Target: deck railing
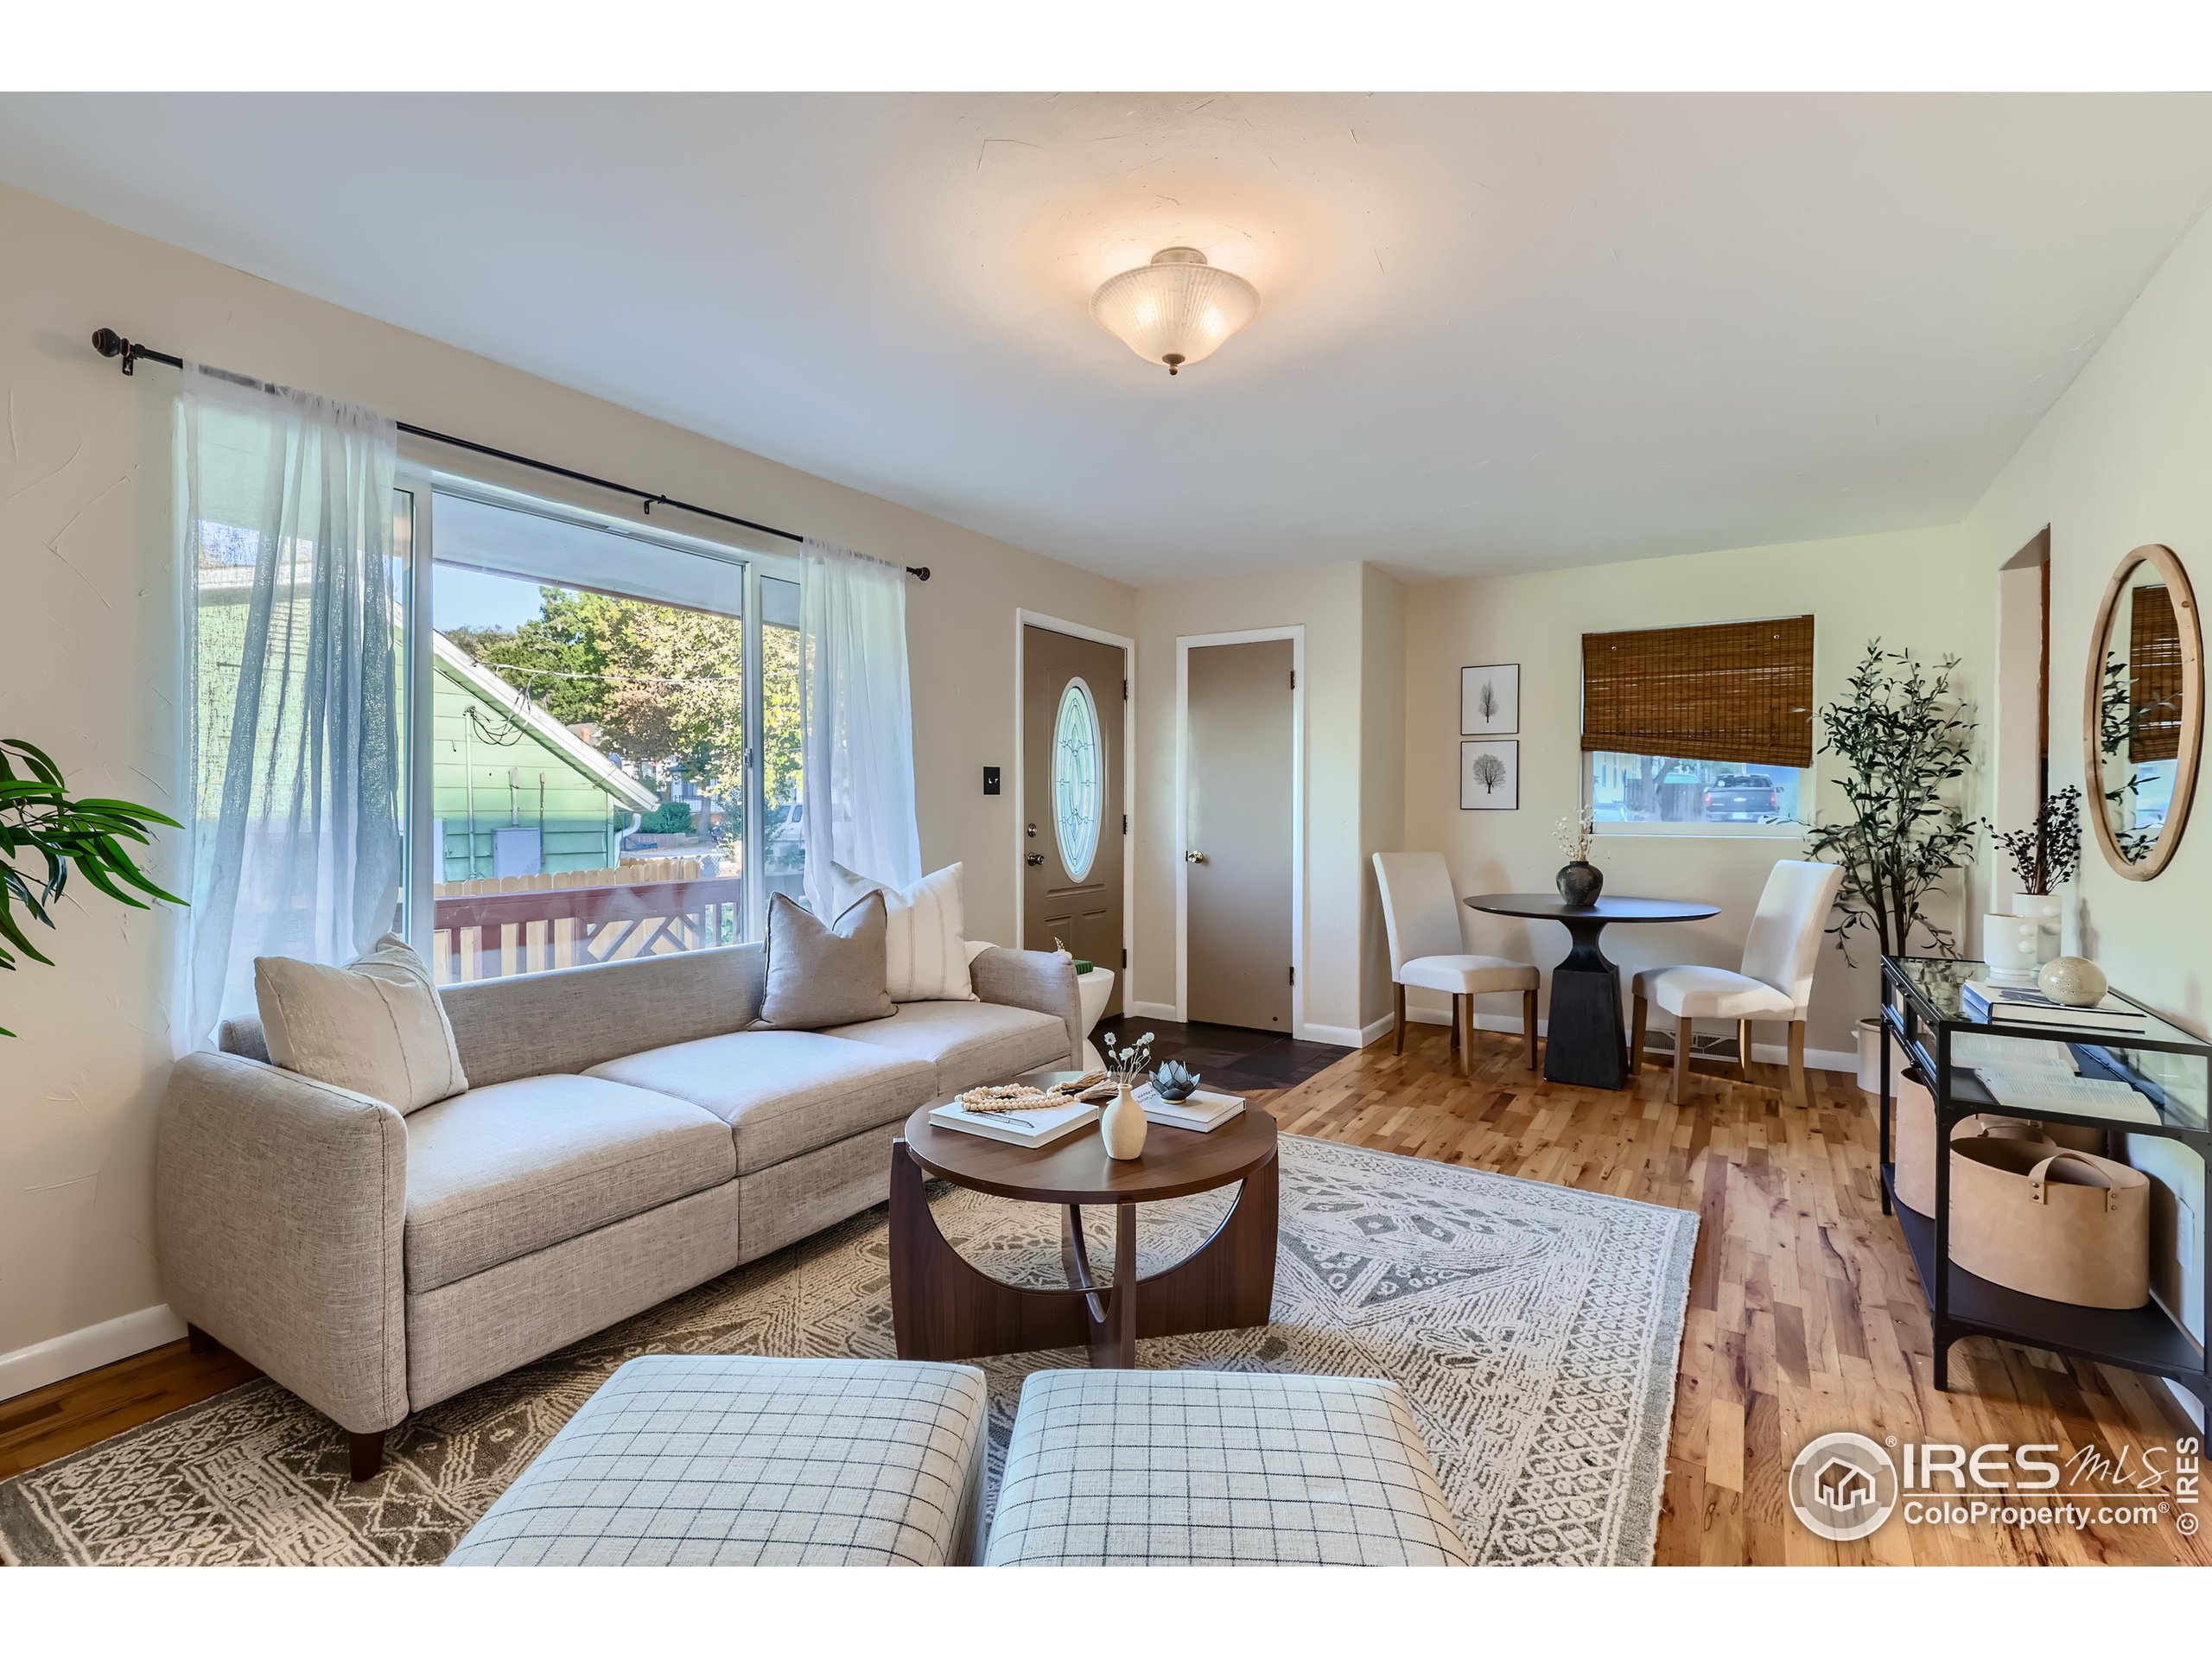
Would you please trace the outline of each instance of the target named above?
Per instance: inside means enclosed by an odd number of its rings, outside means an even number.
[[[630,861],[618,868],[439,884],[435,891],[433,975],[437,983],[454,983],[736,943],[742,919],[743,877],[706,876],[698,859],[661,859]]]

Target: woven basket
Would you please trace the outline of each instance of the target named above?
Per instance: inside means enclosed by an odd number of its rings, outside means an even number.
[[[2079,1306],[2112,1309],[2139,1308],[2149,1300],[2149,1182],[2145,1176],[2125,1164],[2037,1141],[1986,1137],[1954,1144],[1949,1252],[1952,1262],[1984,1279],[2025,1294]]]

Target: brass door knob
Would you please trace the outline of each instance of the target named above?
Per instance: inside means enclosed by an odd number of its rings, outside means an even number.
[[[1205,855],[1201,851],[1189,850],[1185,855],[1186,863],[1196,865],[1205,864],[1208,861]]]

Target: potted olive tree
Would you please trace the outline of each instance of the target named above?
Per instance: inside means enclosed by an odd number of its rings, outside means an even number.
[[[0,969],[15,970],[18,955],[52,966],[22,929],[25,920],[54,928],[54,907],[65,893],[73,870],[104,894],[134,908],[151,908],[151,901],[187,902],[151,882],[140,869],[128,844],[149,845],[150,826],[182,827],[163,814],[125,800],[73,797],[59,768],[43,751],[21,740],[0,739]],[[0,1037],[16,1034],[0,1027]]]
[[[1904,956],[1921,948],[1945,957],[1956,955],[1955,935],[1928,913],[1930,901],[1972,860],[1981,826],[1955,804],[1956,785],[1967,769],[1977,722],[1952,683],[1959,659],[1949,656],[1930,670],[1909,651],[1885,650],[1878,639],[1869,643],[1842,696],[1820,709],[1822,753],[1836,755],[1844,765],[1838,784],[1847,810],[1839,818],[1814,824],[1808,841],[1812,857],[1842,865],[1844,874],[1828,931],[1850,962],[1853,944],[1869,944],[1880,955]],[[1878,1015],[1859,1022],[1859,1083],[1871,1092],[1881,1087]]]

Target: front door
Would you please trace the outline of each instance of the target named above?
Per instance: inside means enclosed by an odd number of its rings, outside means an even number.
[[[1104,1014],[1109,1016],[1123,1009],[1126,984],[1123,918],[1127,823],[1122,810],[1126,661],[1123,648],[1030,626],[1024,627],[1023,741],[1024,887],[1023,943],[1029,949],[1050,950],[1057,938],[1077,957],[1114,970],[1116,976]]]
[[[1290,1033],[1292,1027],[1294,646],[1283,639],[1192,647],[1188,651],[1184,843],[1187,905],[1185,1013],[1189,1020]]]

